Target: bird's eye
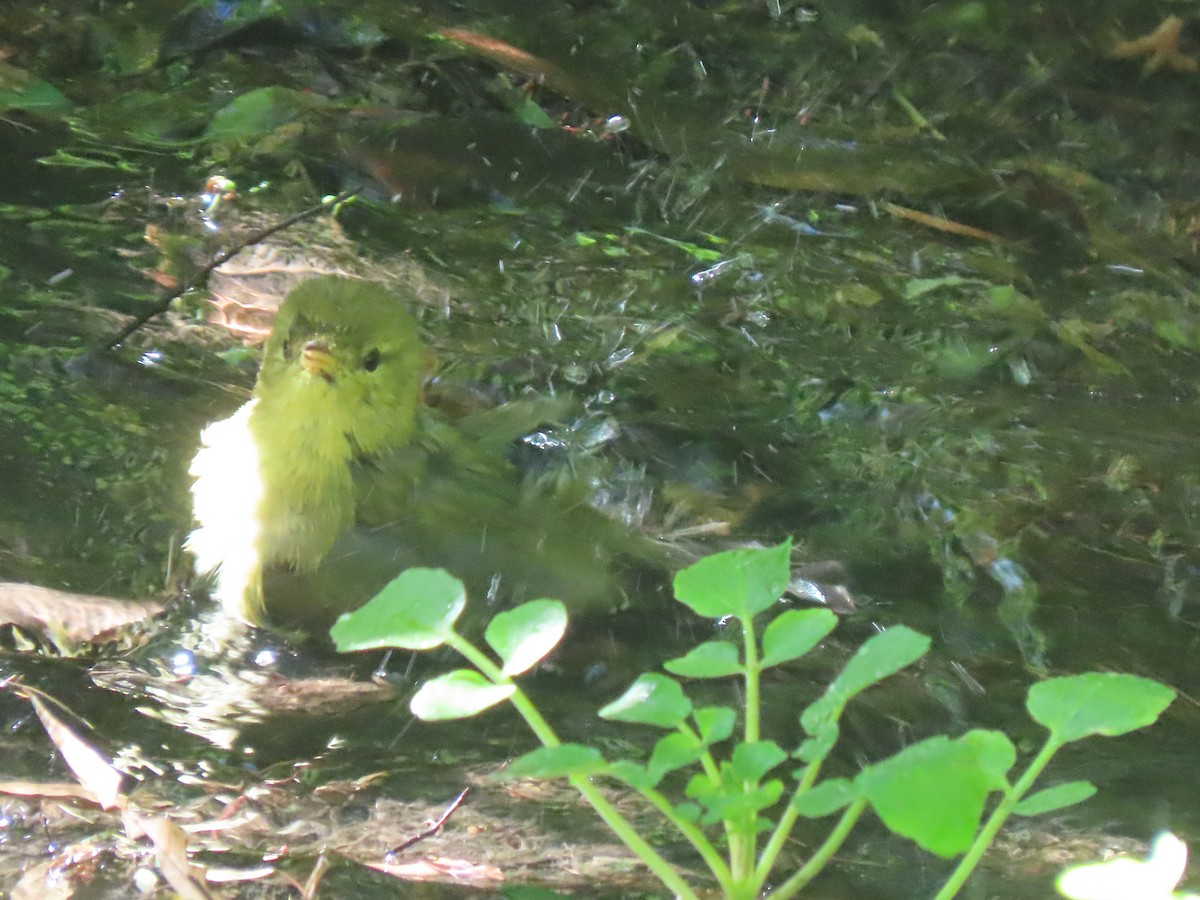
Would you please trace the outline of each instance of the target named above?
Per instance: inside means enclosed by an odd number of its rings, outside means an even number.
[[[283,357],[286,359],[290,358],[290,343],[287,339],[282,342],[281,348]]]
[[[381,355],[379,349],[373,349],[364,356],[362,363],[363,368],[368,372],[372,372],[376,370],[381,360]]]

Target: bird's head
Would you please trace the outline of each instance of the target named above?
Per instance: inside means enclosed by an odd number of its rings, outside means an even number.
[[[414,321],[405,309],[403,298],[376,284],[331,275],[306,281],[292,291],[281,306],[266,348],[255,391],[264,415],[282,428],[314,435],[345,436],[356,453],[376,453],[407,442],[412,430],[426,364]]]

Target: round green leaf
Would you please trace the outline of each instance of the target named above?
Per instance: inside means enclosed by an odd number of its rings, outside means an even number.
[[[214,141],[241,141],[259,138],[292,121],[320,104],[320,98],[285,87],[271,86],[252,90],[234,99],[215,114],[205,134],[206,139]]]
[[[756,783],[768,772],[787,758],[787,754],[773,741],[759,741],[751,743],[739,743],[733,750],[728,766],[729,774],[740,782]]]
[[[843,778],[831,778],[819,783],[793,800],[793,805],[801,815],[810,818],[819,818],[833,814],[851,803],[858,796],[858,790],[853,783]],[[798,772],[797,777],[801,777]]]
[[[955,740],[940,736],[922,741],[881,762],[862,771],[856,781],[881,819],[890,830],[914,841],[927,851],[949,858],[965,851],[974,839],[987,797],[991,792],[1007,788],[1006,774],[1016,760],[1016,749],[1004,734],[994,731],[974,730]]]
[[[403,572],[366,604],[354,612],[342,615],[333,626],[330,633],[338,650],[344,652],[391,647],[413,650],[426,650],[442,645],[453,632],[453,626],[465,607],[466,597],[463,583],[442,569],[412,568]]]
[[[559,643],[567,628],[568,618],[564,605],[556,600],[534,600],[499,614],[489,623],[484,637],[502,660],[502,674],[511,677],[527,671],[539,662]]]
[[[740,674],[745,670],[740,665],[738,647],[727,641],[716,640],[703,643],[692,649],[685,656],[667,661],[662,665],[666,670],[681,677],[704,678],[717,678]]]
[[[762,784],[747,787],[716,784],[706,777],[698,776],[690,780],[686,789],[686,796],[696,801],[705,809],[700,822],[706,825],[756,814],[778,802],[783,792],[783,782],[777,779],[770,779]]]
[[[1013,811],[1016,815],[1031,816],[1058,810],[1085,801],[1096,793],[1096,787],[1088,781],[1075,781],[1057,785],[1028,795],[1015,806]]]
[[[762,669],[803,657],[836,627],[838,617],[828,609],[808,609],[804,610],[789,610],[782,613],[767,626],[762,636]]]
[[[702,742],[706,746],[723,741],[732,735],[736,719],[736,713],[731,707],[704,707],[695,710],[693,714]]]
[[[64,115],[72,110],[72,104],[57,88],[25,71],[7,63],[0,62],[0,113],[15,109],[39,113],[50,116]]]
[[[660,778],[667,773],[684,767],[698,760],[704,752],[704,746],[692,735],[685,732],[676,731],[667,734],[656,743],[646,767],[656,778]]]
[[[542,747],[520,756],[494,777],[507,778],[528,777],[545,779],[572,776],[588,777],[606,768],[607,764],[597,749],[584,745],[568,743],[550,747]]]
[[[638,724],[645,724],[665,728],[675,728],[691,713],[692,705],[677,682],[665,676],[648,672],[639,677],[621,697],[601,709],[598,714],[602,718]]]
[[[477,671],[461,669],[440,676],[425,683],[413,697],[410,707],[415,716],[425,721],[439,721],[470,717],[509,698],[515,691],[515,685],[497,685],[490,682]]]
[[[744,622],[772,605],[784,594],[790,579],[790,540],[774,548],[730,550],[705,557],[677,573],[674,580],[674,590],[677,598],[699,615],[712,618],[734,615]]]
[[[1122,673],[1085,673],[1079,675],[1054,678],[1033,685],[1029,690],[1026,705],[1031,716],[1050,731],[1053,739],[1065,743],[1093,735],[1117,736],[1152,724],[1173,700],[1176,693],[1170,688],[1147,678]]]

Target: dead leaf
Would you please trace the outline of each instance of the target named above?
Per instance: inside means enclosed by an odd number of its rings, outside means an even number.
[[[8,895],[11,900],[68,900],[73,897],[78,887],[94,877],[104,851],[100,846],[79,845],[66,848],[52,859],[40,863],[26,870]]]
[[[479,33],[461,29],[446,28],[437,32],[443,37],[470,49],[500,67],[531,78],[550,87],[567,98],[579,100],[590,94],[577,80],[553,63],[535,56],[501,40]]]
[[[92,792],[78,784],[63,782],[44,783],[15,781],[0,782],[0,794],[55,800],[82,800],[89,803],[98,803],[97,798]]]
[[[104,637],[121,627],[153,617],[163,610],[163,605],[153,601],[136,601],[62,591],[25,583],[0,582],[0,624],[10,624],[54,638],[62,636],[75,643],[83,643]]]
[[[262,866],[251,869],[245,869],[226,867],[209,867],[205,874],[207,881],[212,884],[239,883],[260,880],[274,874],[276,868],[272,866]]]
[[[49,737],[84,788],[91,793],[105,810],[111,810],[123,805],[124,801],[121,790],[122,773],[113,767],[108,759],[61,721],[39,697],[31,695],[30,700]]]
[[[938,231],[994,242],[1002,240],[999,236],[981,229],[941,217],[928,214],[917,210],[891,203],[883,203],[882,208],[890,214]]]
[[[385,874],[405,880],[416,881],[449,881],[468,884],[489,885],[504,882],[504,875],[500,869],[491,865],[474,863],[464,860],[432,857],[427,859],[410,862],[382,863],[365,863],[368,867]]]
[[[47,703],[35,694],[30,694],[29,699],[51,740],[87,792],[106,810],[119,809],[127,836],[132,840],[147,836],[155,847],[156,867],[175,892],[186,900],[212,900],[212,895],[204,885],[204,869],[191,864],[187,854],[187,837],[179,826],[166,817],[144,815],[133,807],[121,789],[123,774],[112,765],[108,758],[79,736],[56,716]]]
[[[156,867],[173,889],[185,900],[213,900],[213,896],[204,885],[205,875],[204,869],[191,863],[187,853],[188,847],[186,835],[178,825],[165,816],[144,816],[127,807],[126,811],[127,831],[132,818],[144,833],[148,836],[155,847]]]

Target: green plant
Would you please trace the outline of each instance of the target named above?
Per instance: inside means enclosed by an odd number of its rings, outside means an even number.
[[[1174,691],[1153,681],[1129,675],[1092,673],[1043,681],[1031,687],[1026,704],[1032,717],[1050,731],[1045,744],[1013,784],[1005,776],[1016,761],[1016,748],[1002,732],[975,729],[957,737],[935,736],[864,768],[853,778],[818,778],[838,738],[839,720],[848,702],[864,690],[918,660],[929,649],[929,638],[900,625],[869,638],[799,719],[808,739],[788,750],[760,734],[760,680],[763,670],[796,660],[817,646],[836,626],[836,616],[824,609],[787,610],[773,616],[759,634],[758,618],[776,607],[788,584],[790,542],[773,548],[729,551],[706,557],[675,576],[675,596],[699,616],[738,620],[741,641],[710,640],[663,665],[669,674],[690,679],[739,678],[745,698],[738,735],[738,711],[728,706],[695,707],[678,680],[660,673],[642,674],[622,696],[598,712],[606,719],[664,729],[646,762],[607,759],[594,747],[562,741],[513,679],[536,665],[561,640],[568,622],[564,606],[555,600],[536,600],[495,616],[484,633],[495,659],[454,630],[466,602],[463,584],[442,570],[411,569],[403,573],[362,609],[341,618],[331,632],[340,651],[395,647],[422,651],[446,644],[473,665],[425,682],[410,704],[419,719],[442,720],[472,716],[507,699],[544,746],[513,761],[501,777],[565,778],[582,794],[611,829],[677,897],[696,898],[696,890],[622,817],[593,782],[600,776],[620,781],[641,795],[673,825],[707,865],[725,897],[737,900],[760,897],[798,818],[839,815],[826,840],[798,871],[777,879],[771,897],[793,897],[830,861],[868,806],[894,832],[943,857],[963,856],[936,899],[945,900],[957,893],[1009,815],[1032,815],[1069,806],[1095,793],[1087,782],[1071,782],[1030,794],[1030,788],[1059,747],[1091,735],[1118,735],[1151,724],[1173,699]],[[671,800],[660,786],[669,772],[693,768],[683,799]],[[1000,798],[980,824],[991,794]],[[785,782],[783,768],[791,761],[793,782]],[[713,834],[724,834],[724,854]]]

